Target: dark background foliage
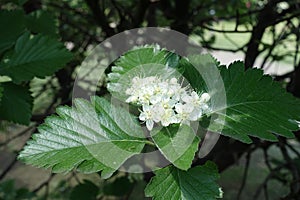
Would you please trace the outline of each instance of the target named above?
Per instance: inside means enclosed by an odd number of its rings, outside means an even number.
[[[0,199],[20,199],[24,198],[59,199],[83,199],[109,198],[141,199],[139,191],[143,197],[142,189],[144,185],[143,179],[148,180],[153,174],[147,174],[143,177],[116,177],[106,182],[100,181],[99,177],[87,177],[74,173],[64,176],[47,173],[35,178],[29,174],[35,174],[34,169],[29,169],[16,161],[15,156],[36,128],[45,118],[53,113],[58,105],[71,105],[72,91],[76,70],[86,56],[88,51],[107,38],[126,30],[141,27],[168,27],[190,36],[214,55],[219,53],[232,56],[237,55],[244,60],[246,68],[257,67],[268,71],[274,65],[278,66],[280,73],[271,72],[275,80],[281,82],[283,87],[295,96],[300,98],[300,56],[299,52],[300,38],[300,0],[205,0],[201,1],[195,0],[81,0],[64,1],[34,0],[23,1],[19,0],[9,1],[1,0],[0,4],[1,10],[24,10],[27,21],[27,26],[32,34],[47,34],[60,41],[73,53],[73,57],[65,67],[44,79],[34,79],[23,84],[30,87],[34,101],[33,111],[30,125],[26,127],[2,121],[2,132],[0,136],[1,155],[0,160]],[[293,140],[280,139],[279,143],[266,142],[254,138],[254,143],[249,145],[221,136],[213,150],[205,157],[193,164],[203,163],[207,160],[212,160],[217,163],[220,172],[228,175],[228,171],[238,164],[242,168],[242,173],[232,173],[233,178],[231,183],[221,180],[221,186],[234,191],[224,198],[252,199],[270,199],[275,198],[288,199],[295,199],[300,198],[300,150],[299,145],[300,133],[295,133],[297,138]],[[257,162],[262,166],[255,165],[256,169],[266,171],[263,178],[249,169],[253,162]],[[286,189],[274,197],[273,182]],[[107,92],[104,85],[98,89],[98,95],[103,95]],[[38,16],[39,21],[31,21],[30,16]],[[251,176],[256,176],[253,184],[249,186],[248,182],[252,180]],[[16,23],[23,19],[14,16]],[[128,179],[134,179],[133,183]]]

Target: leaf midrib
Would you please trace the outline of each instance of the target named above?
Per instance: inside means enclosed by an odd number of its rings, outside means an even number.
[[[224,110],[232,108],[237,106],[244,105],[258,104],[265,103],[271,103],[274,101],[270,100],[265,100],[263,101],[250,101],[242,102],[234,104],[232,104],[228,106],[220,108],[216,109],[218,110],[214,110],[210,112],[209,113],[209,114],[218,113]]]
[[[60,148],[47,151],[39,152],[41,153],[32,154],[29,156],[44,154],[53,152],[58,151],[62,151],[74,149],[78,148],[82,148],[86,147],[84,148],[91,146],[95,146],[105,143],[119,142],[123,142],[128,143],[128,142],[135,143],[142,143],[146,144],[147,142],[148,141],[136,140],[110,140],[108,141],[101,141],[96,143],[90,144],[85,145],[83,144],[79,146],[75,146],[63,148]],[[37,143],[37,145],[41,145],[43,144]],[[37,149],[35,150],[40,150],[38,149]]]

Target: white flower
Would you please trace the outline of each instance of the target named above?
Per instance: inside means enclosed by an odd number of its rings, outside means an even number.
[[[175,105],[175,111],[177,112],[177,116],[178,120],[182,122],[182,123],[189,124],[190,116],[190,115],[194,109],[195,108],[191,105],[189,104],[185,104],[179,103]]]
[[[173,85],[179,84],[178,83],[178,82],[176,78],[171,78],[169,83]]]
[[[153,88],[151,87],[146,87],[141,91],[140,92],[139,99],[139,103],[143,105],[145,104],[149,105],[150,101],[150,99],[153,95]]]
[[[190,94],[191,95],[186,94],[182,96],[182,100],[188,104],[191,104],[196,107],[200,106],[201,103],[199,95],[194,91]]]
[[[130,96],[130,97],[126,99],[126,103],[137,103],[138,101],[138,96],[137,95],[134,95]]]
[[[153,110],[152,106],[144,105],[143,108],[143,112],[140,113],[139,118],[141,120],[146,122],[146,126],[148,130],[152,130],[153,126],[154,126],[154,122],[153,118],[154,116],[152,112]]]
[[[164,109],[172,109],[175,105],[177,101],[172,99],[169,98],[171,97],[169,97],[165,95],[166,96],[162,96],[160,103]]]
[[[205,103],[207,103],[210,99],[210,95],[207,93],[203,93],[200,98],[200,102]]]
[[[165,108],[164,113],[161,118],[161,122],[162,126],[166,126],[164,127],[171,125],[169,124],[178,123],[178,119],[176,117],[175,113],[173,109],[166,109]]]
[[[165,127],[175,123],[190,124],[190,121],[198,121],[202,116],[203,113],[210,109],[207,103],[210,99],[210,95],[207,93],[203,93],[200,97],[195,91],[191,91],[188,87],[183,87],[178,83],[178,79],[174,78],[163,80],[156,76],[153,76],[142,78],[136,76],[131,81],[131,87],[124,92],[129,96],[126,100],[127,103],[133,103],[143,106],[139,118],[140,120],[145,122],[148,130],[152,130],[154,126],[154,123],[161,123],[161,125]]]
[[[202,116],[202,109],[200,108],[195,107],[193,111],[190,113],[189,120],[191,121],[195,121],[199,120]]]

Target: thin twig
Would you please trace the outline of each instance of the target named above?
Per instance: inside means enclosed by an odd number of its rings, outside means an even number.
[[[0,176],[0,180],[1,180],[7,175],[5,174],[9,174],[8,173],[13,167],[16,163],[17,161],[16,157],[7,167],[1,174]]]
[[[263,149],[264,159],[265,159],[265,163],[270,171],[272,171],[272,167],[269,161],[267,150],[268,149]]]
[[[42,189],[44,186],[47,186],[47,183],[48,185],[51,180],[55,175],[56,174],[51,174],[48,178],[48,179],[43,182],[37,187],[33,190],[33,193],[35,193]]]
[[[80,184],[81,182],[78,177],[76,173],[73,171],[72,174],[77,183]]]
[[[0,176],[0,180],[3,179],[6,175],[6,174],[10,172],[10,171],[16,163],[17,162],[17,158],[15,158],[9,165],[2,173]],[[26,142],[22,145],[21,145],[20,149],[21,149],[25,146]],[[36,128],[37,127],[34,127],[33,132],[35,132]],[[29,127],[30,129],[33,127]]]
[[[290,156],[287,151],[286,146],[286,141],[284,140],[280,140],[278,144],[284,158],[287,162],[291,172],[292,172],[293,176],[293,183],[291,185],[291,192],[296,194],[297,193],[298,193],[300,189],[299,176],[299,172],[297,167],[295,163]]]
[[[269,200],[268,191],[268,187],[266,183],[263,188],[264,190],[265,200]]]
[[[247,153],[246,158],[246,163],[244,172],[241,185],[238,192],[237,199],[238,200],[240,199],[242,192],[245,186],[248,173],[249,165],[250,163],[252,150],[251,150]]]
[[[276,175],[277,171],[281,170],[281,169],[286,167],[287,165],[287,163],[283,163],[285,164],[280,165],[273,169],[260,185],[257,189],[253,197],[253,200],[257,200],[263,188],[264,190],[265,186],[266,184],[267,186],[268,181]]]
[[[3,146],[7,145],[7,144],[16,139],[20,137],[28,132],[32,129],[33,129],[35,125],[33,125],[29,127],[24,130],[23,130],[19,133],[10,138],[5,141],[1,143],[0,142],[0,147]]]
[[[294,152],[297,156],[299,159],[300,157],[300,153],[291,145],[290,145],[287,141],[286,146],[290,148],[290,150]]]
[[[251,30],[220,30],[209,27],[205,25],[202,25],[201,27],[208,30],[215,32],[222,33],[250,33],[253,31]]]

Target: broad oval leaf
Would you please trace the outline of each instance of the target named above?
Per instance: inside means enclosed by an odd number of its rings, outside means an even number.
[[[36,33],[40,33],[54,37],[57,37],[57,33],[56,22],[54,17],[52,13],[42,10],[39,10],[32,12],[26,16],[25,20],[25,24],[26,26],[31,32]]]
[[[155,129],[150,132],[152,138],[155,144],[163,155],[175,166],[180,169],[185,170],[189,169],[191,165],[195,155],[195,153],[198,149],[198,147],[200,140],[195,134],[193,130],[190,126],[184,125],[178,126],[174,126],[164,127],[160,129]]]
[[[208,128],[208,130],[228,136],[246,143],[251,143],[252,141],[249,136],[252,136],[271,141],[277,141],[277,134],[289,138],[295,137],[292,132],[299,129],[297,121],[300,121],[300,101],[284,90],[279,83],[274,82],[271,77],[267,75],[263,75],[263,71],[259,69],[252,69],[244,70],[244,64],[238,61],[231,64],[228,68],[224,66],[219,67],[219,71],[220,75],[218,80],[212,77],[209,81],[210,72],[209,65],[203,67],[203,63],[213,63],[214,60],[209,61],[208,56],[202,55],[189,57],[189,62],[180,62],[179,69],[184,68],[184,75],[190,82],[194,88],[202,88],[205,84],[210,86],[211,104],[212,111],[209,114],[217,120],[212,120]],[[209,73],[203,75],[207,76],[208,84],[201,78],[196,77],[201,75],[197,71],[205,70]],[[201,66],[198,70],[196,66]],[[219,84],[222,80],[222,85]]]
[[[21,10],[15,10],[11,11],[1,10],[0,13],[0,54],[4,51],[11,47],[16,41],[21,34],[25,31],[25,15],[23,11]]]
[[[215,164],[209,161],[205,165],[192,168],[187,171],[183,171],[172,166],[167,167],[159,170],[155,172],[155,175],[145,189],[145,193],[147,197],[153,197],[153,200],[163,200],[167,199],[178,200],[196,200],[200,199],[211,200],[222,197],[222,192],[216,182],[219,178],[218,170]]]
[[[27,32],[20,37],[18,39],[15,46],[14,51],[4,55],[4,58],[0,64],[0,74],[10,76],[15,83],[19,83],[23,81],[27,81],[32,79],[33,77],[37,77],[42,78],[53,73],[61,68],[72,58],[72,54],[63,46],[63,44],[54,39],[47,36],[39,35],[32,36]]]
[[[25,86],[17,85],[11,82],[3,82],[5,83],[0,83],[0,95],[1,99],[0,104],[0,119],[9,121],[25,125],[27,125],[30,123],[31,115],[32,115],[33,99],[29,90],[29,86]]]
[[[241,62],[233,62],[228,68],[224,67],[220,67],[220,72],[223,79],[227,98],[226,106],[212,111],[212,113],[223,115],[225,123],[219,125],[219,121],[215,121],[213,126],[210,127],[213,132],[217,126],[224,126],[221,133],[247,143],[251,143],[252,141],[248,136],[248,135],[271,141],[277,141],[277,138],[274,134],[289,138],[293,138],[294,134],[291,132],[299,129],[298,123],[295,121],[300,121],[300,101],[284,90],[279,83],[273,81],[271,77],[267,75],[263,75],[263,71],[258,69],[250,69],[244,72],[244,64]]]
[[[147,140],[144,137],[144,133],[133,117],[124,109],[113,106],[105,99],[98,97],[93,97],[90,102],[79,98],[75,102],[75,106],[71,108],[66,106],[57,108],[57,116],[51,116],[46,119],[44,124],[38,127],[40,134],[34,134],[32,138],[21,152],[18,158],[29,164],[40,167],[51,168],[55,172],[67,172],[77,168],[77,170],[86,173],[90,173],[103,170],[102,177],[109,177],[115,171],[130,157],[141,152]]]

